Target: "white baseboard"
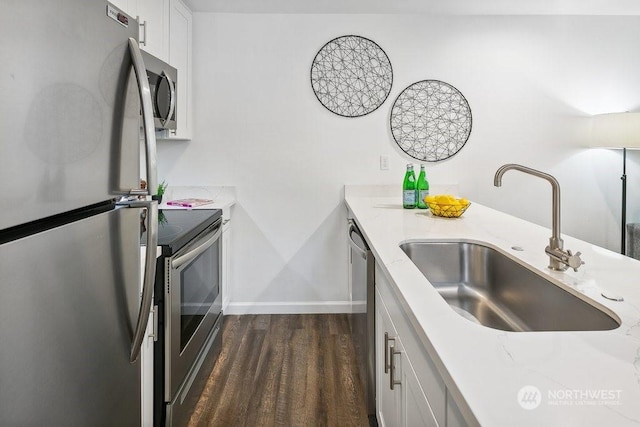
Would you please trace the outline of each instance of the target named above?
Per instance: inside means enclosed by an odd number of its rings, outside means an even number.
[[[321,302],[229,302],[223,314],[239,315],[250,314],[308,314],[339,313],[353,313],[364,312],[365,303],[361,301],[325,301]]]

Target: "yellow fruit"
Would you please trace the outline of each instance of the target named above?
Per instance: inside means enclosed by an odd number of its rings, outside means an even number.
[[[437,195],[430,195],[425,197],[425,201],[433,215],[452,218],[457,218],[461,216],[463,212],[468,206],[470,203],[466,198],[457,198],[449,194],[439,194]]]
[[[448,204],[449,202],[449,196],[447,195],[436,195],[435,198],[436,202],[440,204]]]

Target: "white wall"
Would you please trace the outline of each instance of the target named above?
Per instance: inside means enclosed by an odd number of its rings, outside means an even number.
[[[640,17],[317,15],[245,15],[198,13],[194,14],[194,70],[195,130],[192,142],[160,142],[159,147],[159,177],[175,185],[236,185],[238,200],[234,213],[234,287],[231,299],[237,310],[254,303],[254,311],[308,311],[341,310],[348,299],[346,229],[342,190],[343,184],[400,184],[408,159],[399,152],[387,126],[392,102],[406,86],[423,79],[442,79],[459,89],[470,103],[474,127],[467,145],[452,159],[427,166],[431,182],[459,184],[460,195],[549,227],[551,192],[547,182],[516,172],[508,172],[500,189],[492,186],[494,172],[502,163],[517,162],[555,174],[562,186],[563,232],[618,251],[621,156],[617,151],[583,149],[590,114],[639,109],[640,103]],[[389,55],[395,75],[391,96],[380,109],[362,118],[342,118],[326,110],[315,98],[309,80],[311,62],[317,51],[331,38],[353,33],[375,40]],[[632,204],[640,192],[637,154],[630,155],[630,220],[640,218],[640,204]],[[379,171],[379,155],[389,155],[391,170]]]

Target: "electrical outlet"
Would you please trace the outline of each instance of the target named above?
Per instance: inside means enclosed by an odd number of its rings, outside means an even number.
[[[380,158],[380,170],[389,170],[389,157],[386,155],[381,155]]]

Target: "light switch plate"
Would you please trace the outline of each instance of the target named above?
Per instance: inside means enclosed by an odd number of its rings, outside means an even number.
[[[389,157],[386,155],[381,155],[380,158],[380,170],[389,170]]]

